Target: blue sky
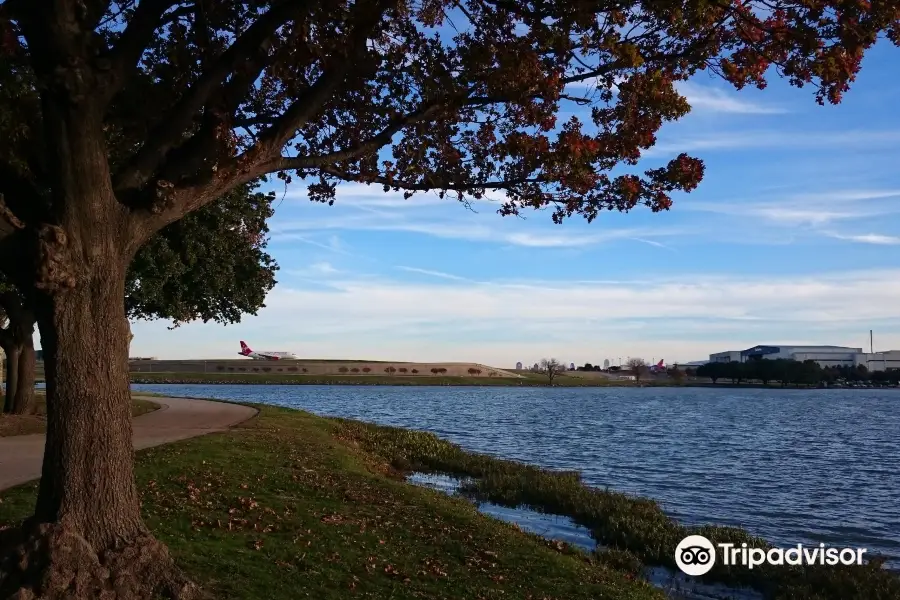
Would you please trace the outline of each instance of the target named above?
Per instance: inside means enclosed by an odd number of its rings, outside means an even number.
[[[868,329],[874,329],[876,349],[900,348],[900,118],[900,81],[896,76],[898,49],[882,44],[869,55],[857,81],[840,106],[817,106],[811,88],[797,90],[774,78],[767,90],[737,90],[704,73],[681,88],[694,109],[684,120],[666,126],[641,166],[653,167],[684,150],[705,160],[707,177],[695,192],[677,196],[671,212],[604,213],[590,225],[577,218],[554,226],[548,212],[533,212],[523,219],[499,217],[492,202],[476,203],[473,212],[454,202],[420,194],[407,201],[376,186],[341,185],[334,207],[308,202],[304,182],[274,188],[281,199],[272,220],[270,250],[281,266],[277,284],[258,316],[248,316],[238,325],[188,324],[170,332],[165,321],[133,323],[132,354],[164,358],[235,357],[241,338],[257,349],[294,351],[302,357],[477,361],[503,367],[551,356],[580,364],[637,356],[670,362],[703,359],[711,352],[746,348],[759,343],[817,343],[868,347]]]

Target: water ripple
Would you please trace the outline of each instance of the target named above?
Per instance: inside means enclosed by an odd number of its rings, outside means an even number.
[[[892,390],[741,390],[638,388],[632,389],[528,388],[185,385],[135,385],[139,389],[177,395],[243,400],[305,409],[315,413],[431,431],[469,449],[552,468],[580,470],[588,484],[657,499],[668,513],[687,524],[714,523],[740,526],[777,544],[830,542],[892,557],[891,566],[900,566],[900,424],[900,393]]]

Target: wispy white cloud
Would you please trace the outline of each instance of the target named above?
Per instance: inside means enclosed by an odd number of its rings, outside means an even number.
[[[705,111],[741,114],[778,114],[788,112],[781,107],[756,103],[739,96],[733,90],[731,93],[719,88],[698,84],[694,82],[679,82],[676,86],[679,93],[686,98],[694,111]]]
[[[272,226],[272,238],[276,240],[299,234],[303,240],[306,232],[331,230],[390,231],[417,233],[440,238],[538,248],[582,248],[611,242],[640,238],[645,243],[654,238],[678,236],[687,233],[685,229],[645,228],[601,228],[595,233],[582,233],[562,226],[546,227],[527,227],[519,222],[503,221],[499,218],[462,221],[449,219],[422,219],[412,220],[399,216],[373,212],[371,214],[324,218],[313,218],[281,223]]]
[[[868,234],[843,234],[835,232],[827,232],[827,235],[836,239],[861,243],[879,245],[900,245],[900,236],[887,235],[870,233]]]
[[[763,148],[825,150],[840,151],[894,147],[900,144],[900,130],[796,131],[783,130],[773,131],[760,131],[743,130],[739,131],[724,131],[699,135],[673,136],[665,136],[652,148],[645,152],[646,156],[713,150],[729,150]]]
[[[464,277],[440,271],[418,268],[416,267],[402,266],[403,265],[395,267],[399,270],[402,270],[408,272],[426,275],[439,278],[457,281],[472,281],[472,280]]]
[[[804,226],[819,228],[835,222],[870,218],[900,212],[900,203],[884,201],[900,197],[900,190],[852,190],[831,190],[818,193],[789,194],[760,201],[733,199],[717,202],[691,201],[681,204],[679,208],[690,211],[699,211],[745,218],[754,218],[773,224],[785,226]]]
[[[383,186],[374,184],[370,185],[359,183],[342,183],[337,188],[335,200],[335,206],[340,207],[403,209],[411,209],[452,204],[453,200],[449,198],[442,199],[435,193],[418,193],[409,199],[405,199],[402,191],[384,191]],[[308,201],[307,191],[301,184],[291,188],[286,195],[286,199],[294,201]]]
[[[476,360],[500,366],[553,354],[575,362],[613,355],[666,356],[668,361],[702,358],[710,352],[743,347],[758,343],[828,343],[859,346],[869,328],[882,329],[881,344],[900,345],[900,328],[896,328],[896,298],[900,296],[900,269],[875,271],[856,271],[803,276],[753,277],[695,275],[615,282],[533,281],[488,284],[445,278],[448,282],[402,281],[360,277],[326,278],[330,286],[298,289],[279,285],[268,297],[266,308],[220,335],[257,337],[308,356],[430,360]],[[156,346],[150,337],[141,334],[149,325],[135,326],[134,352],[163,355],[167,352],[198,352],[197,348],[173,343],[174,335],[196,336],[198,331],[223,331],[212,325],[188,324]]]

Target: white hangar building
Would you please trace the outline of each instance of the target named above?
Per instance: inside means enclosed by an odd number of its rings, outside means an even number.
[[[759,345],[748,349],[739,351],[729,351],[710,354],[710,362],[746,362],[750,360],[769,359],[788,359],[800,361],[813,360],[823,367],[865,365],[869,371],[900,369],[900,350],[895,350],[871,353],[865,353],[862,348],[824,345],[822,346],[773,345]]]

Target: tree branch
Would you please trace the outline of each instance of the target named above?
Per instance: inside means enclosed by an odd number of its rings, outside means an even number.
[[[102,68],[109,67],[109,85],[105,93],[106,103],[124,86],[151,40],[154,33],[161,23],[163,14],[181,0],[141,0],[136,9],[133,17],[125,29],[114,48],[99,57],[97,62]]]
[[[355,66],[360,54],[365,50],[368,37],[381,20],[385,12],[397,4],[397,0],[375,0],[371,3],[360,2],[355,5],[356,14],[351,29],[347,55],[338,60],[337,64],[328,69],[324,69],[322,75],[296,100],[292,103],[280,118],[260,134],[255,151],[270,157],[280,154],[281,149],[293,136],[297,129],[301,128],[327,101],[331,95]]]
[[[114,187],[117,191],[139,188],[150,178],[164,158],[167,152],[180,142],[184,134],[190,127],[195,116],[204,106],[216,90],[239,65],[253,55],[284,24],[308,9],[315,0],[282,0],[253,23],[200,77],[150,135],[148,140],[115,179]]]
[[[545,178],[539,177],[500,181],[492,181],[464,184],[457,184],[445,181],[429,181],[425,183],[413,183],[395,179],[391,179],[381,176],[364,176],[355,174],[333,167],[325,167],[320,169],[323,172],[348,182],[369,183],[375,183],[387,186],[394,189],[401,189],[411,191],[420,191],[443,190],[465,192],[474,189],[498,189],[507,188],[519,185],[545,182]]]
[[[442,103],[430,103],[413,112],[396,119],[376,135],[350,148],[320,155],[292,158],[280,156],[270,161],[266,161],[259,166],[269,172],[291,169],[321,167],[344,161],[355,159],[375,151],[390,143],[394,135],[406,126],[434,117],[446,105]]]

